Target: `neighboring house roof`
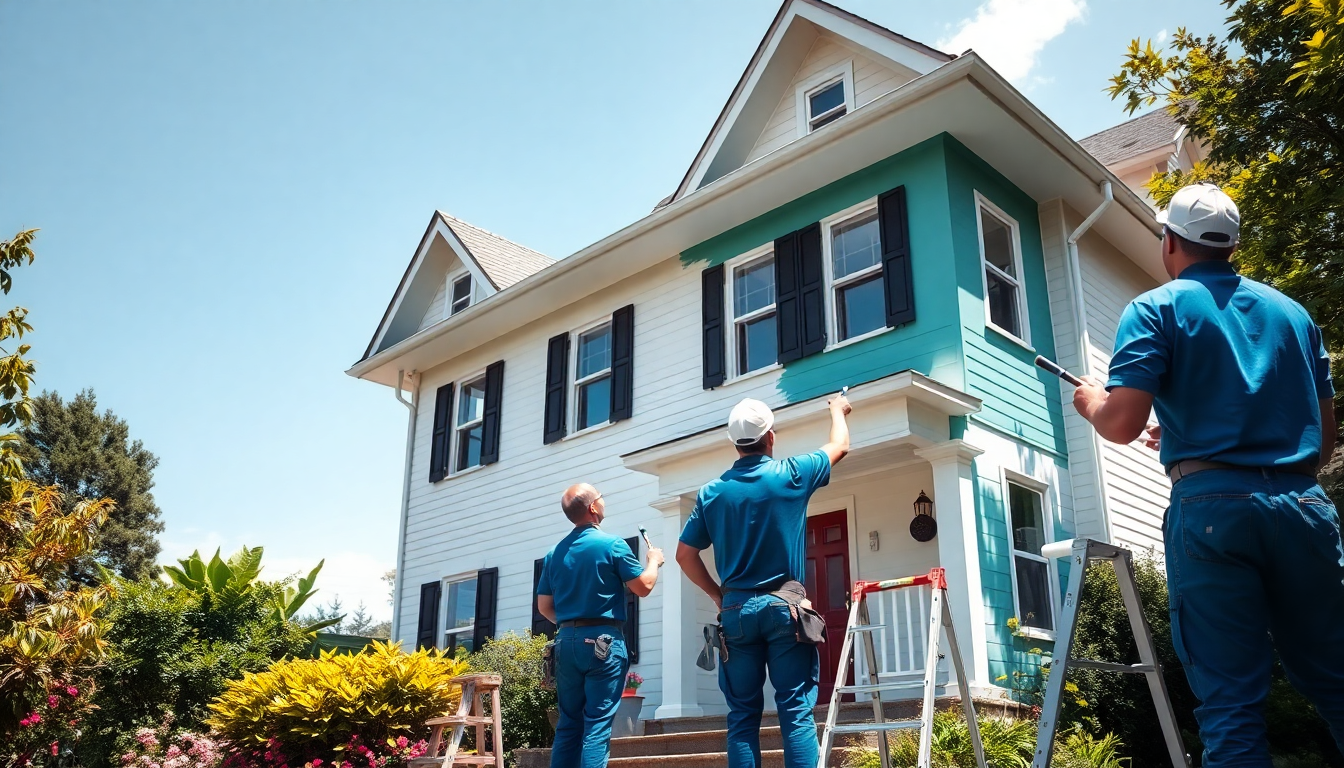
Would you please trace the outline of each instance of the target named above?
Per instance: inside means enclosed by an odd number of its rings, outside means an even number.
[[[491,292],[502,291],[555,263],[555,259],[440,211],[435,211],[362,358],[368,358],[380,349],[380,343],[395,324],[399,329],[393,333],[397,341],[417,333],[419,321],[435,291],[428,283],[436,284],[444,278],[442,262],[432,269],[423,269],[437,235],[468,268],[474,274],[486,282]],[[426,277],[425,272],[436,272]]]
[[[1104,165],[1110,166],[1172,144],[1181,127],[1174,116],[1165,108],[1160,108],[1146,114],[1079,140],[1079,144]]]
[[[443,218],[450,229],[466,248],[495,288],[502,290],[555,263],[554,259],[438,210],[437,215]]]
[[[858,34],[840,35],[852,40],[868,34],[886,42],[886,48],[894,41],[904,54],[905,63],[921,74],[958,57],[914,40],[822,0],[784,0],[694,159],[674,192],[655,206],[656,210],[689,193],[697,181],[697,171],[703,174],[703,168],[712,162],[717,138],[733,126],[735,108],[750,95],[758,81],[754,79],[779,51],[779,42],[798,18],[838,29],[845,29]],[[772,109],[778,100],[778,93],[765,100]]]

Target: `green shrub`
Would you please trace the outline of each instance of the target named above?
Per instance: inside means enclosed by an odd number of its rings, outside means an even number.
[[[245,595],[226,601],[207,593],[198,593],[156,581],[141,583],[120,580],[107,617],[112,621],[106,637],[111,650],[106,664],[98,672],[93,702],[98,708],[90,715],[78,751],[81,763],[89,768],[117,765],[141,728],[157,728],[170,715],[177,730],[202,731],[209,701],[224,691],[227,684],[247,672],[264,670],[276,660],[302,652],[310,641],[296,625],[276,616],[272,604],[284,592],[281,584],[260,582]]]
[[[1145,677],[1078,669],[1069,673],[1069,681],[1076,683],[1100,729],[1115,733],[1126,745],[1137,765],[1162,765],[1170,762]],[[1110,564],[1090,565],[1081,601],[1073,657],[1133,664],[1140,661],[1115,576]],[[1162,566],[1153,556],[1136,557],[1135,567],[1138,589],[1187,751],[1198,760],[1202,749],[1193,712],[1198,703],[1191,690],[1172,643],[1166,579]],[[1328,728],[1310,704],[1287,683],[1280,665],[1276,664],[1266,715],[1271,752],[1277,757],[1325,758],[1325,764],[1342,765]]]
[[[425,720],[455,712],[461,691],[449,680],[465,671],[465,664],[432,649],[406,654],[399,646],[377,641],[364,653],[343,655],[328,651],[316,659],[293,659],[277,662],[268,669],[228,683],[226,690],[210,704],[211,715],[208,722],[228,755],[227,765],[303,765],[305,761],[341,759],[355,736],[366,745],[379,746],[403,737],[411,742],[429,735]]]
[[[468,657],[467,662],[472,672],[487,672],[502,675],[501,712],[506,749],[511,753],[513,749],[548,747],[552,742],[554,734],[547,717],[547,711],[556,707],[556,692],[541,688],[540,684],[543,676],[542,661],[542,650],[548,640],[545,636],[521,635],[510,632],[483,644],[483,648]]]
[[[1035,720],[992,717],[977,718],[987,764],[992,768],[1029,768],[1033,760],[1037,734],[1037,724]],[[1054,768],[1129,768],[1129,759],[1118,755],[1123,746],[1119,738],[1113,735],[1095,737],[1078,728],[1057,736],[1051,764]],[[935,713],[931,754],[933,768],[977,768],[967,722],[957,709],[947,709]],[[917,768],[920,733],[916,730],[899,732],[890,738],[891,768]],[[881,764],[877,751],[870,748],[859,748],[850,751],[846,764],[852,768],[876,768]]]

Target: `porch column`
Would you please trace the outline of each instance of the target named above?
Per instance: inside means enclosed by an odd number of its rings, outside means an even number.
[[[654,719],[702,716],[704,712],[699,705],[695,655],[703,643],[696,614],[697,589],[683,574],[674,557],[678,539],[693,507],[693,500],[678,496],[658,500],[651,505],[663,515],[659,545],[663,547],[666,559],[658,585],[662,593],[662,703],[654,712]]]
[[[984,452],[961,439],[951,440],[915,450],[915,454],[927,460],[932,466],[935,512],[938,523],[937,536],[940,564],[945,569],[953,621],[963,654],[969,680],[964,682],[970,689],[990,687],[986,623],[980,565],[974,483],[971,469],[973,459]]]

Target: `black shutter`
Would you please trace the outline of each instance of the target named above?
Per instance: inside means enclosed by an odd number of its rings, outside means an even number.
[[[570,339],[568,332],[551,338],[548,343],[545,401],[544,430],[544,443],[549,444],[557,441],[565,436],[567,423],[567,380]]]
[[[634,304],[617,309],[612,317],[612,368],[610,418],[611,422],[631,418],[633,410],[633,364]]]
[[[820,224],[813,224],[798,231],[799,270],[801,356],[806,357],[821,351],[825,348],[827,340],[826,303],[826,290]]]
[[[914,296],[905,189],[901,186],[881,195],[878,200],[880,236],[882,251],[887,327],[895,327],[915,320]]]
[[[430,462],[429,481],[433,483],[442,480],[446,473],[449,462],[450,428],[454,386],[450,383],[438,388],[436,392]]]
[[[531,631],[534,636],[544,635],[548,637],[553,637],[557,626],[538,611],[538,597],[537,590],[546,558],[538,558],[534,563],[533,597]]]
[[[472,650],[476,651],[482,648],[486,640],[493,638],[495,634],[498,576],[498,568],[488,568],[478,571],[477,578],[475,621]]]
[[[725,286],[725,269],[722,264],[702,271],[702,324],[703,376],[702,385],[704,389],[710,389],[722,385],[726,379],[725,316],[724,292]]]
[[[485,392],[483,410],[481,463],[487,465],[497,462],[499,458],[502,391],[504,371],[504,361],[500,360],[490,365],[486,370]]]
[[[774,241],[774,258],[776,297],[778,362],[785,363],[799,359],[803,356],[799,254],[798,232],[792,232]]]
[[[639,659],[639,598],[627,588],[624,589],[625,612],[626,616],[623,631],[626,643],[629,660],[630,664],[637,664]],[[632,537],[625,540],[631,550],[638,559],[640,552],[640,537]]]
[[[417,649],[437,647],[436,639],[438,623],[438,615],[441,598],[441,581],[429,582],[421,585],[420,600],[416,644]]]

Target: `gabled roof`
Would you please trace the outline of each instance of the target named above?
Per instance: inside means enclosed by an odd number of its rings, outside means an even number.
[[[437,239],[442,241],[447,247],[488,290],[490,294],[504,290],[555,263],[552,258],[440,211],[435,211],[362,358],[366,359],[381,349],[418,332],[420,321],[443,276],[442,270],[426,269]],[[390,342],[384,341],[394,328],[397,338]]]
[[[1174,116],[1164,107],[1081,139],[1078,143],[1104,165],[1110,166],[1173,144],[1181,127]]]
[[[444,220],[451,231],[455,234],[490,282],[497,289],[502,290],[554,263],[555,259],[545,255],[440,211],[436,211],[436,215]]]
[[[708,135],[675,192],[657,205],[654,210],[682,197],[708,182],[741,166],[747,150],[760,133],[760,129],[779,100],[790,79],[771,72],[777,62],[786,69],[792,64],[794,69],[807,47],[790,46],[791,32],[808,25],[830,32],[887,60],[923,75],[956,57],[904,36],[822,0],[784,0]],[[751,108],[757,100],[758,90],[763,111]],[[745,123],[737,137],[739,123]],[[734,156],[721,159],[726,153]]]

